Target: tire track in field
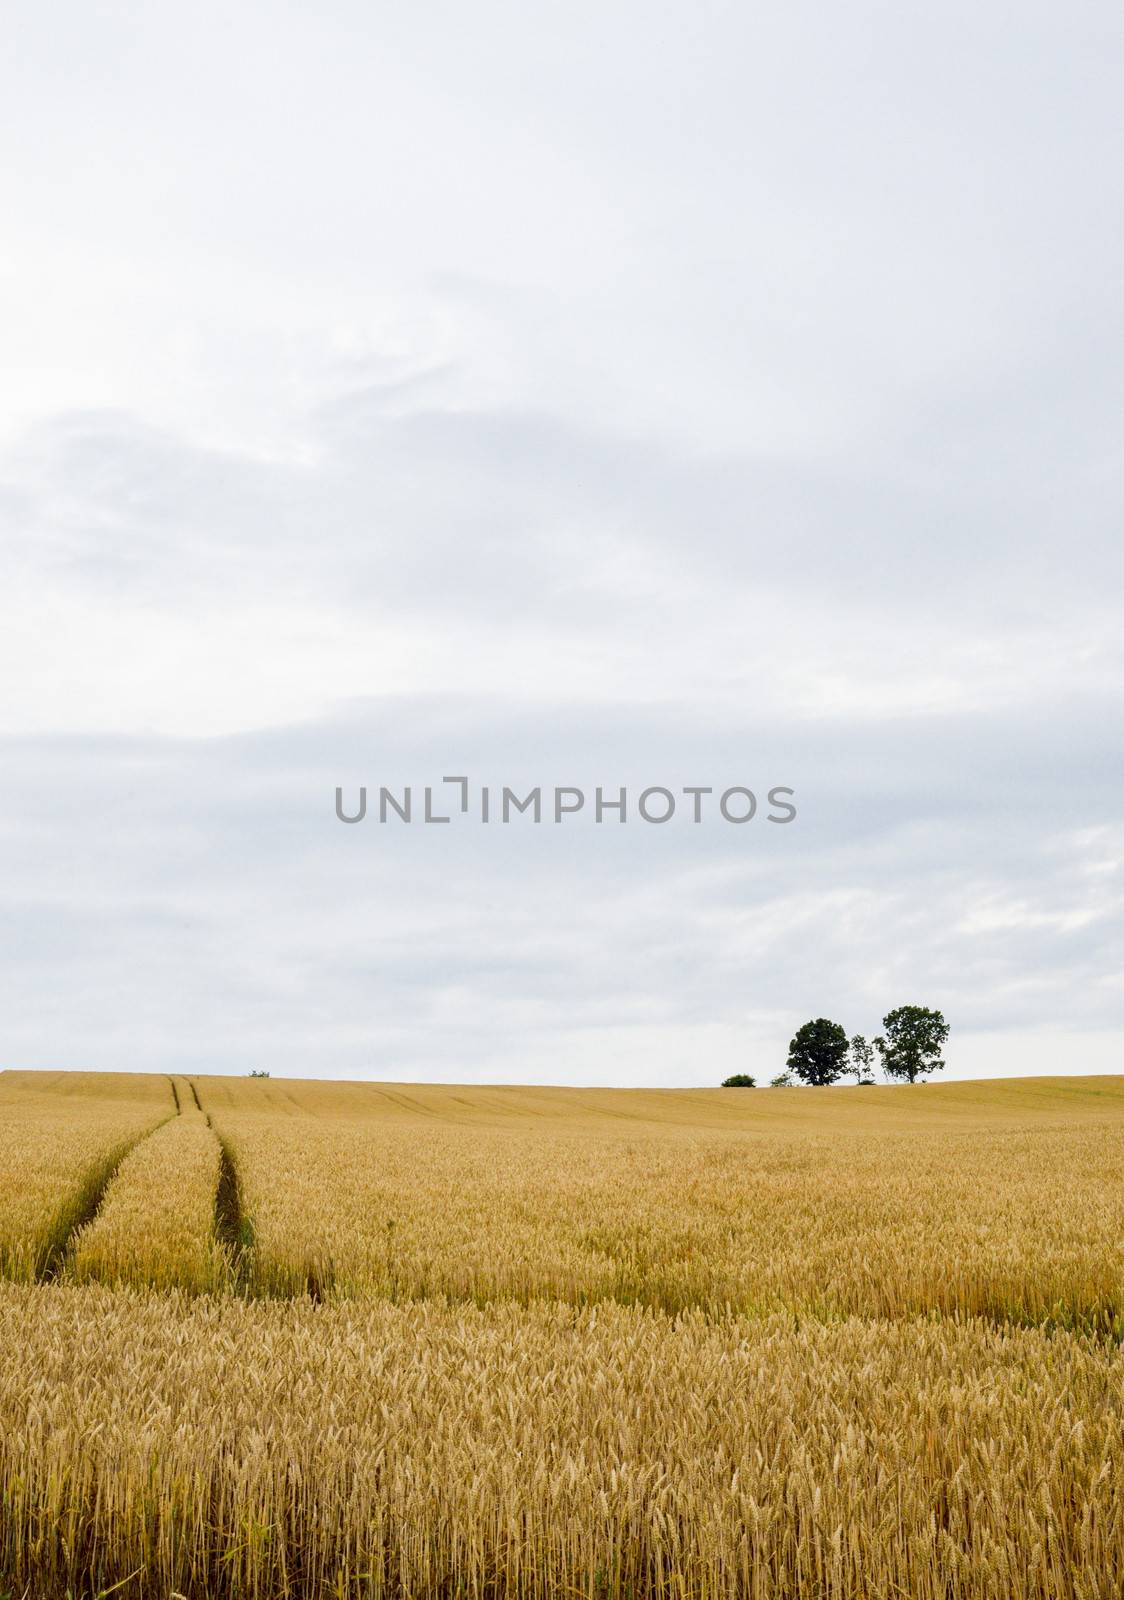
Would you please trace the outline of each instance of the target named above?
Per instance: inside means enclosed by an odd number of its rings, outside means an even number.
[[[253,1278],[253,1238],[252,1227],[243,1210],[240,1180],[229,1146],[215,1128],[211,1115],[204,1110],[194,1080],[187,1079],[197,1109],[205,1116],[206,1123],[219,1147],[220,1155],[219,1175],[215,1198],[215,1234],[226,1249],[230,1260],[234,1292],[247,1294]]]
[[[331,1281],[315,1263],[308,1264],[301,1289],[289,1284],[283,1290],[275,1285],[264,1286],[258,1274],[257,1246],[252,1219],[245,1213],[241,1181],[231,1148],[215,1127],[212,1117],[202,1106],[195,1081],[188,1078],[188,1084],[195,1099],[220,1147],[221,1155],[220,1175],[216,1198],[216,1234],[227,1248],[232,1265],[234,1292],[246,1296],[253,1294],[297,1298],[303,1293],[314,1303],[322,1302]],[[299,1112],[304,1109],[294,1100]]]
[[[175,1109],[171,1116],[163,1118],[156,1127],[117,1148],[102,1166],[94,1171],[78,1198],[75,1208],[67,1217],[66,1224],[56,1237],[48,1242],[36,1270],[36,1281],[51,1284],[59,1278],[79,1232],[95,1220],[101,1208],[108,1190],[122,1164],[129,1155],[175,1116],[182,1115],[182,1107],[174,1078],[168,1076]]]

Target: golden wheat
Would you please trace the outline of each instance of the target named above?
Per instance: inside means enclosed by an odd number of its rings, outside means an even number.
[[[253,1302],[8,1286],[0,1291],[0,1480],[5,1486],[0,1563],[8,1583],[41,1597],[96,1593],[131,1575],[123,1595],[319,1597],[557,1595],[846,1600],[1115,1600],[1124,1590],[1124,1354],[1074,1335],[930,1323],[674,1318],[637,1308],[461,1307]]]
[[[636,1104],[578,1090],[551,1115],[529,1115],[513,1090],[502,1109],[495,1090],[399,1094],[336,1095],[337,1086],[213,1083],[201,1077],[196,1086],[232,1153],[256,1241],[254,1284],[261,1292],[406,1298],[558,1298],[581,1304],[608,1298],[668,1309],[800,1310],[814,1315],[910,1316],[931,1311],[1124,1332],[1124,1102],[1117,1079],[1080,1100],[1068,1084],[1053,1102],[1039,1090],[1030,1111],[1016,1090],[1002,1113],[991,1095],[975,1118],[946,1108],[940,1088],[726,1093],[725,1105],[703,1096],[695,1121],[687,1120],[690,1098],[638,1096]],[[953,1106],[972,1102],[956,1087]]]
[[[342,1085],[0,1074],[0,1230],[7,1276],[61,1281],[0,1284],[0,1591],[50,1600],[184,1595],[186,1600],[585,1596],[594,1600],[1115,1600],[1124,1590],[1124,1256],[1124,1082],[1112,1079],[881,1090],[684,1093]]]
[[[140,1143],[125,1158],[106,1191],[96,1217],[74,1236],[65,1274],[76,1282],[97,1280],[108,1284],[182,1288],[192,1292],[219,1291],[228,1283],[233,1263],[216,1232],[216,1198],[220,1173],[221,1148],[203,1113],[195,1105],[186,1081],[179,1090],[181,1112]]]
[[[176,1110],[168,1079],[149,1075],[9,1072],[0,1074],[0,1275],[26,1281],[55,1268],[71,1231],[87,1216],[116,1165],[128,1148]]]

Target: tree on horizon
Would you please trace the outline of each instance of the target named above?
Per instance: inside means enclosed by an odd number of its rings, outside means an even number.
[[[945,1063],[939,1053],[949,1034],[949,1026],[940,1010],[911,1005],[894,1009],[883,1018],[885,1034],[875,1038],[874,1043],[879,1052],[884,1073],[890,1078],[903,1078],[912,1084],[929,1072],[944,1069]]]
[[[850,1040],[849,1049],[849,1062],[847,1070],[854,1075],[857,1085],[874,1083],[872,1068],[874,1048],[864,1035],[856,1033]]]
[[[842,1025],[821,1017],[805,1023],[790,1042],[787,1064],[787,1068],[805,1083],[814,1086],[825,1086],[837,1081],[846,1069],[848,1049],[848,1039]]]

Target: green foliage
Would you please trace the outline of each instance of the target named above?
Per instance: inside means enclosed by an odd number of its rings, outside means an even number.
[[[852,1037],[849,1047],[849,1060],[848,1071],[854,1075],[857,1085],[870,1084],[874,1082],[872,1070],[874,1051],[873,1047],[863,1035],[857,1034]]]
[[[756,1086],[755,1080],[751,1075],[739,1073],[729,1077],[722,1082],[722,1087],[746,1087],[751,1088]]]
[[[269,1071],[264,1069],[251,1069],[248,1075],[252,1078],[268,1079],[270,1075]]]
[[[775,1076],[770,1082],[770,1087],[783,1087],[792,1086],[794,1083],[793,1075],[786,1069]]]
[[[842,1025],[821,1017],[808,1022],[799,1029],[790,1043],[787,1068],[807,1084],[815,1086],[829,1085],[837,1080],[847,1068],[848,1040]]]
[[[902,1006],[888,1013],[883,1019],[884,1035],[875,1038],[874,1043],[880,1054],[883,1070],[888,1077],[903,1078],[912,1084],[925,1074],[943,1068],[945,1064],[939,1053],[949,1034],[949,1026],[940,1011],[918,1006]]]

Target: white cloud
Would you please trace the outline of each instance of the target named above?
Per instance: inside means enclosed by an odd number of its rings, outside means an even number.
[[[1118,377],[1124,333],[1115,291],[1124,243],[1110,152],[1120,146],[1120,26],[1107,5],[1023,8],[1016,32],[1003,6],[915,9],[572,6],[549,13],[492,0],[468,13],[437,0],[391,13],[334,0],[315,9],[53,6],[14,29],[0,87],[6,253],[0,269],[0,743],[5,992],[0,998],[0,1060],[104,1065],[281,1063],[285,1070],[708,1081],[756,1051],[771,1065],[803,1012],[825,1009],[873,1033],[881,1008],[911,997],[945,1003],[972,1071],[1025,1059],[1022,1036],[1109,1039],[1120,1024],[1119,761],[1109,739],[1124,685]],[[335,782],[427,782],[442,768],[503,782],[793,782],[802,815],[785,836],[639,830],[355,838],[327,810]]]

